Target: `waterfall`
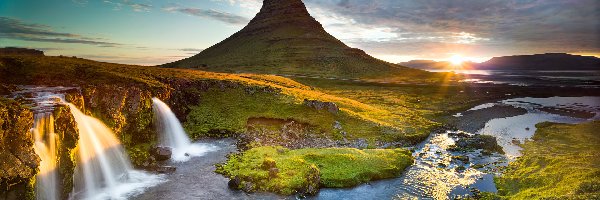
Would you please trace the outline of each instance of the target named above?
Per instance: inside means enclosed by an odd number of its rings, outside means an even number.
[[[132,169],[132,165],[125,152],[120,142],[111,130],[99,120],[93,117],[83,114],[75,105],[68,103],[69,107],[76,122],[79,133],[79,139],[77,147],[78,161],[74,176],[74,188],[73,199],[124,199],[128,196],[140,191],[143,188],[152,186],[160,182],[160,177],[155,175],[151,175],[138,171]]]
[[[39,172],[36,176],[36,184],[35,188],[36,199],[41,200],[54,200],[58,199],[58,179],[57,156],[57,146],[58,141],[54,132],[54,121],[52,113],[48,112],[36,113],[34,117],[34,124],[31,130],[34,137],[35,144],[34,145],[34,149],[41,159],[39,168]]]
[[[160,142],[159,140],[161,146],[170,147],[172,150],[172,155],[171,160],[178,162],[186,161],[191,157],[204,155],[207,151],[212,151],[215,147],[205,144],[193,144],[185,132],[180,122],[172,111],[169,106],[157,98],[152,98],[153,104],[153,108],[155,119],[155,125],[159,134]]]

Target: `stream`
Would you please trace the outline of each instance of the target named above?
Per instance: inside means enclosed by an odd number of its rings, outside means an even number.
[[[536,131],[535,124],[546,121],[564,123],[579,123],[600,119],[600,97],[587,97],[514,98],[482,104],[452,116],[455,120],[462,123],[468,120],[470,132],[459,130],[444,130],[432,133],[425,141],[411,148],[415,162],[400,177],[396,178],[365,183],[352,188],[324,188],[315,196],[305,198],[309,199],[348,199],[451,199],[474,195],[480,192],[497,192],[493,177],[501,174],[499,168],[520,156],[520,144],[530,139]],[[113,191],[122,190],[116,199],[124,198],[140,200],[161,199],[298,199],[300,196],[284,196],[268,193],[247,193],[227,188],[229,179],[215,172],[215,164],[225,162],[228,154],[237,152],[236,139],[227,138],[225,139],[207,139],[194,142],[192,146],[201,146],[206,148],[205,153],[177,161],[166,161],[160,164],[177,167],[174,172],[158,176],[149,174],[144,176],[155,177],[156,180],[132,180],[137,185],[113,187]],[[28,87],[23,91],[35,94],[31,98],[33,111],[44,113],[52,109],[56,102],[47,97],[53,97],[70,88],[57,87],[49,88]],[[478,135],[490,135],[495,137],[505,153],[485,152],[481,149],[472,149],[463,151],[454,150],[458,143],[466,139],[471,139]],[[153,184],[144,184],[149,181]]]
[[[519,156],[518,141],[524,141],[530,138],[535,131],[535,124],[544,121],[567,123],[578,123],[598,119],[600,115],[600,97],[551,97],[549,98],[515,98],[478,105],[468,111],[473,112],[488,112],[500,106],[510,106],[527,110],[524,114],[509,115],[493,118],[482,123],[477,132],[469,133],[459,130],[448,130],[444,132],[432,133],[429,138],[413,148],[413,155],[416,159],[414,164],[410,167],[398,178],[370,182],[351,188],[323,188],[317,195],[306,199],[344,199],[348,200],[359,199],[451,199],[473,194],[480,191],[497,192],[493,177],[500,174],[498,167],[507,165],[509,161]],[[167,175],[167,182],[148,189],[145,193],[131,198],[140,200],[153,199],[298,199],[298,196],[283,196],[267,193],[259,193],[247,194],[243,192],[228,189],[227,185],[228,179],[214,172],[214,164],[224,162],[228,153],[236,152],[235,139],[220,139],[218,140],[203,140],[198,142],[211,144],[215,146],[216,150],[201,157],[194,158],[184,163],[171,163],[178,168],[175,173]],[[495,153],[484,155],[481,150],[461,152],[447,150],[463,137],[475,134],[485,134],[497,137],[498,143],[507,155]],[[459,156],[468,157],[468,161],[454,159]],[[455,117],[461,121],[462,113]]]

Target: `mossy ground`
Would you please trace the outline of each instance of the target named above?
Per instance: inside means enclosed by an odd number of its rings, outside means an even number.
[[[245,182],[253,182],[256,190],[275,192],[281,194],[291,194],[305,190],[306,186],[312,183],[306,179],[310,176],[311,168],[317,168],[320,176],[319,186],[333,188],[354,186],[361,183],[373,180],[396,177],[407,167],[413,163],[410,151],[402,149],[371,149],[361,150],[349,148],[331,148],[315,149],[311,148],[292,150],[281,147],[266,146],[251,149],[240,154],[232,155],[226,163],[219,166],[217,172],[232,178],[239,177]],[[273,168],[277,168],[278,172],[275,176],[268,173]]]
[[[334,129],[333,125],[335,121],[341,122],[344,131],[348,132],[348,139],[363,138],[369,138],[380,137],[385,128],[390,128],[374,122],[355,117],[345,112],[340,112],[336,114],[323,110],[317,110],[304,105],[294,97],[275,93],[258,92],[250,94],[242,89],[233,89],[223,90],[214,89],[203,93],[199,97],[200,101],[199,105],[191,106],[191,111],[187,118],[185,126],[189,133],[195,136],[200,136],[209,134],[211,130],[223,130],[227,132],[233,132],[240,133],[245,131],[248,119],[255,118],[292,119],[298,122],[312,125],[318,127],[317,131],[333,138],[341,138],[339,131]]]
[[[503,175],[495,179],[499,191],[497,195],[509,199],[600,199],[600,153],[600,121],[574,125],[550,123],[546,122],[535,125],[538,129],[533,137],[533,141],[529,141],[523,144],[523,156],[511,163]]]

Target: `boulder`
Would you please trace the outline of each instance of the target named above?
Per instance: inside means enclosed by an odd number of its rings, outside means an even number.
[[[337,114],[339,112],[339,108],[338,107],[335,103],[331,102],[324,102],[316,100],[312,100],[304,99],[303,105],[304,103],[304,105],[317,110],[326,110],[331,113],[333,114]]]
[[[158,161],[163,161],[167,160],[171,158],[172,152],[171,148],[167,147],[162,147],[158,146],[160,147],[156,147],[151,150],[151,155]]]
[[[236,189],[236,190],[240,188],[241,182],[242,182],[240,177],[239,176],[235,176],[235,177],[231,179],[228,183],[228,187],[232,189]]]

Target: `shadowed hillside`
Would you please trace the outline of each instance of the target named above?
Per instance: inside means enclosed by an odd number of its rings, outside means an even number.
[[[211,47],[192,57],[163,65],[164,67],[185,68],[196,68],[205,70],[225,72],[249,72],[275,74],[306,74],[330,77],[374,77],[384,75],[407,75],[428,74],[421,71],[408,68],[376,59],[359,49],[349,47],[325,31],[320,23],[310,16],[302,0],[264,0],[263,6],[258,14],[250,21],[248,25],[225,40]]]

